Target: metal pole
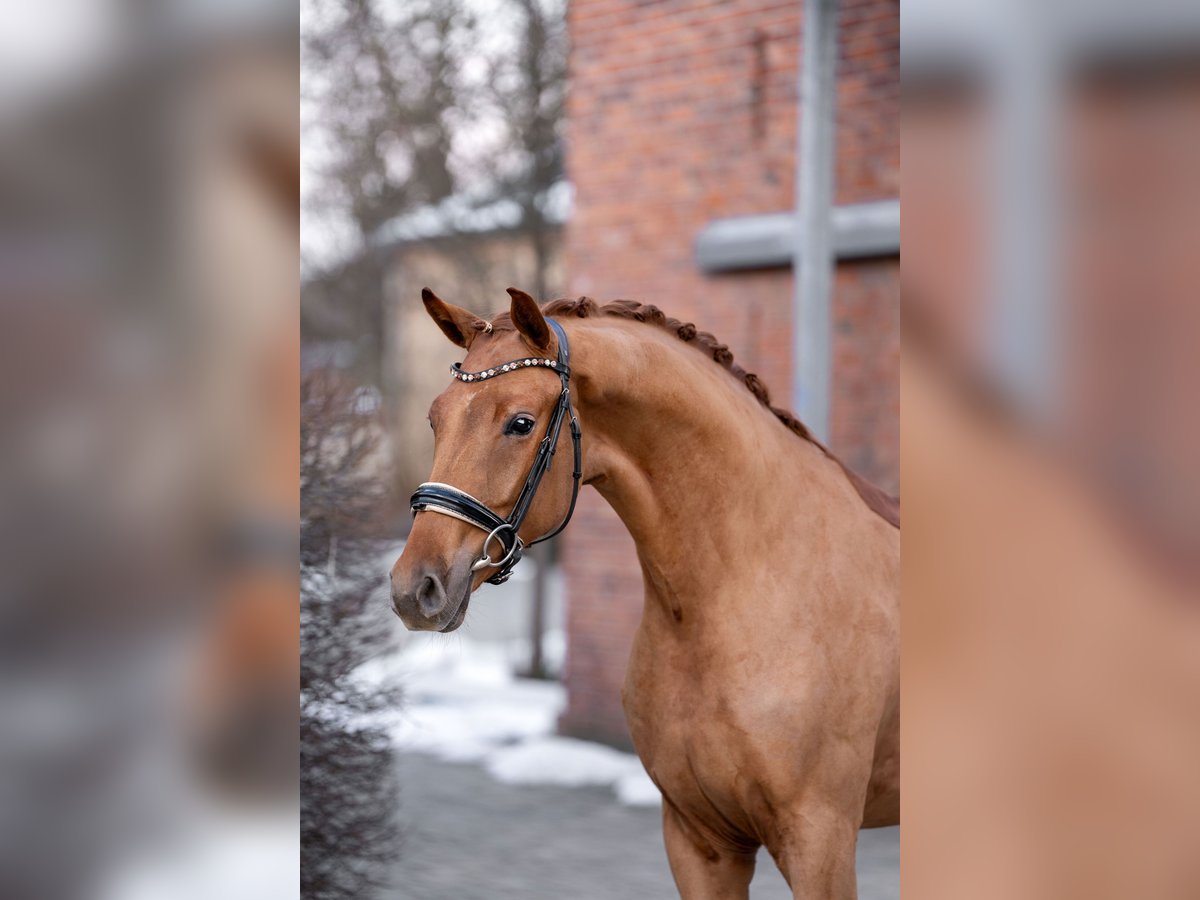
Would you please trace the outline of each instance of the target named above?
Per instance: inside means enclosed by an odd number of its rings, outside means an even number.
[[[545,629],[545,618],[548,572],[550,564],[550,541],[531,547],[530,553],[535,565],[531,590],[530,629],[530,655],[528,676],[532,678],[546,678],[546,673],[543,646],[543,636]]]
[[[998,240],[986,319],[987,350],[992,376],[1033,420],[1045,422],[1054,414],[1059,399],[1056,372],[1059,309],[1056,302],[1055,239],[1058,227],[1057,126],[1060,121],[1061,75],[1057,64],[1061,51],[1055,19],[1043,7],[1016,3],[1004,5],[994,29],[996,44],[989,58],[991,80],[995,85],[996,108],[993,117],[993,226]]]
[[[796,174],[798,226],[794,257],[793,356],[793,403],[801,419],[820,440],[829,441],[832,365],[831,295],[834,265],[831,235],[831,212],[834,195],[834,170],[837,33],[837,0],[805,0],[799,90],[800,101]]]

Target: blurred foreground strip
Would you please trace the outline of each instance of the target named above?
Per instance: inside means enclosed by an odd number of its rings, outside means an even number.
[[[0,20],[0,664],[0,894],[7,898],[296,897],[297,851],[298,334],[296,10],[287,4],[176,2],[147,4],[8,4]]]
[[[1179,3],[985,3],[945,16],[946,4],[905,0],[903,16],[904,342],[902,372],[902,485],[904,497],[904,891],[919,898],[1192,898],[1200,896],[1200,427],[1195,393],[1200,382],[1200,254],[1200,7]]]
[[[924,898],[1101,897],[1187,898],[1200,895],[1200,769],[1200,611],[1194,591],[1169,578],[1137,551],[1093,493],[1031,448],[1023,437],[964,404],[915,354],[907,351],[903,368],[903,486],[912,499],[904,537],[904,839],[904,889]]]

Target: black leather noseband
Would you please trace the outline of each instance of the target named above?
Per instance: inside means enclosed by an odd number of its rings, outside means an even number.
[[[472,567],[473,572],[487,567],[498,570],[486,581],[495,585],[507,581],[525,548],[549,539],[563,530],[570,520],[576,505],[582,472],[581,459],[581,432],[570,401],[570,352],[566,334],[557,321],[546,319],[558,339],[557,359],[524,358],[476,373],[465,372],[457,362],[452,368],[453,377],[464,383],[482,381],[525,368],[548,368],[558,373],[562,388],[545,433],[524,484],[509,515],[503,518],[480,500],[453,486],[440,483],[426,483],[419,486],[410,499],[413,514],[423,511],[436,512],[461,520],[486,532],[481,556]],[[539,486],[553,459],[563,423],[568,418],[571,433],[574,457],[572,496],[568,510],[556,528],[525,545],[518,533],[529,511]],[[495,560],[488,554],[494,540],[504,552]]]

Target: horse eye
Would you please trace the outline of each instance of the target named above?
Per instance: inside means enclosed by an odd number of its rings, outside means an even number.
[[[505,434],[527,435],[533,430],[535,423],[533,419],[526,415],[518,415],[509,421],[505,429]]]

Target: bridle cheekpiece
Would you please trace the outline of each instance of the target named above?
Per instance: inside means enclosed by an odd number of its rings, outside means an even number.
[[[480,558],[472,565],[472,572],[487,568],[498,569],[486,582],[498,585],[507,581],[525,548],[549,539],[563,530],[571,519],[577,500],[582,472],[581,432],[570,401],[570,352],[566,334],[556,320],[546,319],[558,339],[557,359],[531,357],[515,360],[478,372],[465,372],[458,362],[451,367],[452,376],[460,382],[469,383],[486,380],[526,368],[547,368],[559,374],[562,389],[525,482],[509,515],[502,517],[485,504],[464,491],[443,483],[425,483],[419,486],[410,499],[413,514],[423,511],[436,512],[461,520],[486,532]],[[567,513],[555,528],[526,545],[518,534],[542,480],[552,461],[563,422],[569,419],[574,459],[572,495]],[[494,559],[489,555],[492,542],[497,543],[502,554]]]

